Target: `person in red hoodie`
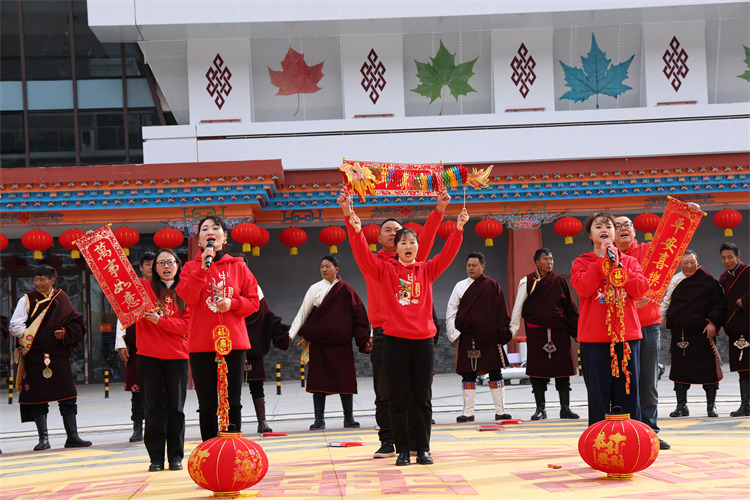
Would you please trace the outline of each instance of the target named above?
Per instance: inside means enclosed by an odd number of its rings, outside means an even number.
[[[186,398],[188,375],[188,357],[187,338],[189,315],[187,304],[175,293],[175,286],[179,281],[181,262],[172,249],[159,249],[156,253],[151,280],[140,279],[151,299],[158,305],[158,310],[150,310],[136,324],[136,340],[138,373],[145,418],[144,441],[150,460],[149,471],[160,471],[164,469],[164,456],[166,443],[169,470],[181,470],[184,453],[185,416],[183,411]]]
[[[424,262],[417,261],[419,246],[416,233],[411,229],[403,228],[396,233],[395,240],[398,260],[383,261],[371,253],[361,230],[361,220],[352,212],[349,221],[355,232],[352,238],[352,251],[359,267],[368,280],[376,284],[376,292],[384,310],[389,311],[384,319],[383,366],[388,386],[390,419],[397,453],[396,466],[410,465],[410,449],[408,423],[408,410],[411,399],[414,407],[416,456],[417,464],[432,464],[433,460],[429,453],[432,411],[431,402],[431,383],[434,366],[434,347],[433,338],[437,332],[432,317],[432,283],[451,263],[459,250],[463,237],[463,227],[470,217],[464,208],[458,216],[456,231],[449,236],[441,252],[431,260]]]
[[[638,260],[621,252],[614,244],[615,220],[610,213],[597,212],[587,218],[584,225],[595,249],[575,259],[571,271],[571,283],[578,293],[580,300],[580,311],[578,327],[578,340],[580,344],[583,373],[588,395],[589,425],[605,419],[605,414],[616,406],[636,420],[641,420],[638,392],[641,329],[635,302],[644,296],[649,286]],[[614,356],[609,350],[614,343]]]
[[[246,351],[251,347],[244,319],[259,309],[257,281],[241,257],[234,257],[226,253],[228,232],[226,225],[220,217],[211,215],[201,219],[198,225],[198,244],[201,250],[192,261],[186,263],[182,272],[182,278],[177,287],[177,293],[191,308],[188,338],[192,374],[199,405],[199,420],[202,440],[208,440],[218,435],[217,409],[219,404],[217,386],[217,365],[214,344],[214,332],[220,325],[229,329],[230,351],[224,358],[227,368],[229,416],[229,425],[235,433],[241,431],[241,399]]]

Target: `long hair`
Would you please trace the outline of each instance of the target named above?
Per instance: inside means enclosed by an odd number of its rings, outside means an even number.
[[[178,283],[182,267],[181,261],[175,252],[171,249],[160,248],[155,252],[154,265],[154,269],[152,273],[151,284],[152,289],[161,304],[163,304],[168,295],[172,300],[180,314],[184,313],[187,307],[186,303],[177,294],[175,290]],[[169,289],[158,274],[156,262],[159,256],[164,253],[168,254],[177,262],[177,270],[174,276],[174,282]]]

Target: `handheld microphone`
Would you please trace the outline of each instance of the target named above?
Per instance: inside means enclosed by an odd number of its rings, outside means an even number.
[[[208,255],[205,260],[205,264],[206,268],[210,267],[212,263],[213,257],[213,256]],[[209,240],[206,245],[206,249],[211,249],[212,251],[215,247],[215,244],[213,240]]]
[[[607,247],[607,255],[610,261],[614,264],[616,263],[616,257],[614,253],[611,248]],[[602,239],[609,239],[608,235],[604,234],[606,235],[602,235]]]

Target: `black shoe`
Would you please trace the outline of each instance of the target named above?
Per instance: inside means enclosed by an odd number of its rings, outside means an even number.
[[[148,470],[150,472],[155,472],[164,470],[163,462],[162,464],[152,462],[149,467]]]
[[[351,418],[345,418],[344,421],[344,428],[360,428],[360,423],[356,421],[354,421],[353,417],[349,417]]]
[[[434,461],[429,454],[429,452],[425,451],[418,451],[417,454],[416,462],[419,464],[426,465],[430,465],[434,463]]]
[[[560,418],[563,419],[578,419],[581,417],[576,413],[575,413],[571,410],[569,406],[561,406],[560,414]]]
[[[659,444],[660,450],[667,450],[671,449],[671,446],[666,442],[660,439],[659,440]]]
[[[537,407],[535,413],[531,416],[531,420],[534,420],[547,419],[547,416],[545,407]]]
[[[395,456],[394,442],[385,441],[381,443],[380,448],[374,453],[373,458],[386,458],[390,457]]]
[[[474,415],[469,416],[461,415],[456,418],[456,422],[459,423],[469,422],[473,422],[475,419]]]
[[[325,424],[324,420],[320,420],[316,419],[309,429],[312,430],[321,430],[325,429]]]
[[[742,403],[738,409],[736,411],[730,412],[730,417],[735,417],[750,416],[750,405],[743,403]]]
[[[271,428],[268,426],[266,421],[264,420],[258,422],[257,433],[261,434],[269,432],[273,432]]]
[[[684,404],[678,404],[678,405],[674,411],[669,414],[670,417],[685,417],[690,415],[688,407]]]
[[[79,436],[75,435],[75,436],[70,437],[66,440],[64,448],[74,448],[87,447],[92,446],[92,442],[81,439]]]
[[[169,462],[169,470],[172,471],[178,471],[183,469],[182,463],[179,461]]]
[[[714,406],[708,406],[707,409],[707,416],[710,417],[717,417],[719,416],[716,410],[716,407]]]
[[[399,453],[395,464],[397,466],[405,466],[410,465],[410,455],[407,451],[403,453]]]
[[[512,416],[509,414],[505,413],[500,415],[496,414],[495,415],[495,420],[505,420],[512,419]]]
[[[129,439],[129,442],[138,442],[143,441],[143,421],[134,421],[133,426],[133,433]]]

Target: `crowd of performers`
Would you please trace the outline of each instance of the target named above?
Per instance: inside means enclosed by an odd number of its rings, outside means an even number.
[[[362,225],[347,194],[338,197],[354,258],[366,281],[368,304],[367,309],[353,287],[339,277],[340,262],[332,254],[321,258],[321,280],[309,287],[291,326],[273,313],[244,258],[230,255],[227,246],[228,229],[221,218],[211,215],[199,221],[197,239],[200,252],[184,265],[172,250],[160,249],[141,258],[142,283],[157,306],[130,328],[118,328],[116,349],[127,364],[126,389],[132,392],[133,442],[143,440],[150,459],[149,471],[182,470],[185,424],[184,408],[190,367],[197,396],[201,439],[216,437],[220,429],[241,432],[243,379],[248,380],[260,433],[271,432],[266,417],[263,383],[266,378],[264,358],[272,345],[286,351],[297,336],[307,368],[307,391],[312,394],[315,419],[309,430],[325,429],[326,396],[339,394],[346,428],[357,428],[352,406],[357,383],[352,343],[371,356],[379,446],[373,458],[396,457],[396,465],[431,464],[430,441],[432,418],[431,387],[434,373],[437,324],[432,285],[459,255],[468,214],[464,208],[457,217],[456,229],[436,256],[427,259],[451,196],[441,193],[420,235],[391,218],[380,224],[380,250],[372,254],[362,232]],[[687,251],[661,305],[645,297],[649,285],[641,266],[648,244],[637,243],[630,219],[594,212],[584,225],[593,248],[573,261],[570,281],[580,301],[580,311],[566,280],[555,272],[552,251],[543,247],[532,254],[536,270],[521,279],[510,315],[501,286],[484,274],[486,259],[480,252],[468,252],[465,279],[455,284],[446,309],[446,333],[456,352],[456,373],[461,376],[463,409],[456,422],[473,422],[477,376],[488,373],[496,420],[511,419],[506,410],[502,369],[510,366],[503,346],[514,338],[524,323],[527,345],[526,373],[530,378],[536,408],[531,420],[547,419],[545,392],[552,378],[560,398],[560,419],[579,419],[570,407],[570,376],[577,374],[572,342],[579,341],[590,425],[612,411],[627,413],[658,431],[657,394],[660,324],[671,330],[671,372],[678,404],[671,416],[688,416],[687,392],[691,384],[702,384],[707,396],[707,416],[716,416],[715,397],[722,374],[714,339],[722,327],[730,340],[730,369],[740,374],[741,406],[730,416],[750,416],[750,354],[743,356],[748,346],[750,274],[735,245],[725,242],[719,250],[726,270],[718,281],[702,268],[694,251]],[[69,359],[72,347],[83,339],[86,327],[65,293],[55,288],[56,270],[44,265],[35,271],[35,290],[19,300],[9,328],[19,340],[22,371],[18,380],[22,421],[35,421],[40,438],[35,450],[50,449],[46,420],[49,402],[58,401],[67,434],[66,448],[92,445],[78,436],[76,425],[76,390]],[[222,386],[217,366],[226,373],[226,386]],[[220,357],[217,345],[227,350]]]

